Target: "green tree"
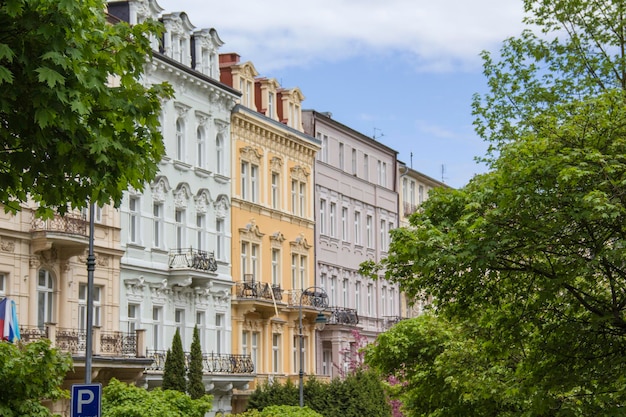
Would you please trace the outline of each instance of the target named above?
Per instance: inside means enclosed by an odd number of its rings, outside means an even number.
[[[188,378],[187,389],[188,393],[192,399],[201,398],[206,393],[202,378],[203,378],[203,360],[198,328],[197,325],[194,329],[193,337],[190,354],[189,367],[187,376]]]
[[[284,405],[274,405],[267,407],[261,411],[254,409],[237,415],[241,417],[323,417],[323,415],[316,412],[307,407],[292,406]]]
[[[3,145],[0,154],[0,202],[6,210],[15,211],[30,197],[40,206],[38,213],[50,215],[54,209],[64,214],[67,208],[83,208],[88,200],[101,205],[113,202],[119,205],[124,191],[131,187],[141,190],[156,173],[164,148],[158,128],[158,117],[161,99],[171,96],[172,89],[165,84],[144,87],[141,80],[145,64],[151,53],[149,36],[158,36],[161,25],[151,20],[133,26],[123,23],[108,24],[105,12],[106,0],[7,0],[0,3],[0,139]]]
[[[0,385],[0,415],[7,417],[35,416],[40,417],[52,416],[50,412],[41,402],[43,398],[53,400],[68,397],[68,393],[60,387],[66,374],[72,367],[71,357],[55,348],[51,348],[49,340],[42,340],[24,344],[20,343],[14,344],[6,342],[0,342],[0,380],[5,382]]]
[[[167,352],[164,368],[162,387],[163,390],[175,390],[185,393],[187,388],[187,383],[185,377],[186,370],[185,359],[182,343],[179,331],[177,328],[172,341],[172,346]]]
[[[625,198],[626,172],[626,75],[624,1],[544,1],[525,1],[527,11],[533,15],[526,20],[545,30],[539,36],[527,32],[505,42],[498,62],[485,53],[485,70],[490,88],[486,95],[474,98],[477,132],[492,144],[492,152],[486,157],[491,172],[476,177],[462,189],[434,191],[407,228],[394,230],[389,255],[378,267],[414,299],[433,300],[437,315],[458,325],[476,324],[480,330],[470,334],[480,346],[499,347],[492,356],[500,355],[516,372],[511,384],[524,398],[522,414],[548,416],[624,415],[626,330]],[[371,272],[371,263],[363,265],[363,273]]]
[[[103,417],[203,417],[212,407],[212,396],[206,395],[198,399],[192,399],[184,393],[174,390],[167,390],[155,389],[150,391],[131,385],[123,383],[114,378],[103,388],[102,411]]]

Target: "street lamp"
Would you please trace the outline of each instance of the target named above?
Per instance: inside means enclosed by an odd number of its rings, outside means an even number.
[[[299,343],[300,347],[299,368],[299,403],[300,407],[304,407],[303,388],[303,382],[304,372],[303,368],[304,358],[304,349],[303,345],[304,341],[302,318],[303,297],[306,295],[308,304],[306,304],[314,307],[319,310],[315,320],[315,326],[316,330],[322,330],[326,322],[326,319],[322,312],[324,309],[328,308],[328,298],[327,294],[323,288],[312,286],[302,291],[299,303]]]

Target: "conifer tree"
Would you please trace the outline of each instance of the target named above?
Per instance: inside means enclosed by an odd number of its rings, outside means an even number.
[[[199,331],[196,325],[194,329],[193,338],[191,348],[188,374],[187,372],[188,383],[187,387],[188,393],[192,399],[198,399],[205,395],[205,388],[202,380],[203,374],[202,353],[199,335]]]
[[[163,381],[162,386],[163,390],[174,390],[182,392],[186,392],[185,365],[185,359],[179,330],[177,329],[173,339],[171,349],[168,349],[164,369]]]

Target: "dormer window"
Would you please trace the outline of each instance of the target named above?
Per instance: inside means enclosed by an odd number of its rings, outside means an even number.
[[[163,47],[165,55],[185,65],[191,66],[191,47],[190,43],[191,37],[191,33],[194,28],[187,16],[185,12],[165,14],[162,19],[166,30],[163,37]]]
[[[267,116],[271,118],[274,118],[274,94],[273,92],[269,92],[268,95],[268,105]]]

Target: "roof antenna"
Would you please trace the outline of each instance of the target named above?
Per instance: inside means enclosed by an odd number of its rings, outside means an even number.
[[[441,179],[442,183],[445,183],[445,179],[448,178],[444,176],[445,172],[445,166],[443,163],[441,166]]]
[[[382,137],[384,136],[381,129],[374,127],[374,134],[372,135],[372,139],[377,140]],[[380,132],[379,134],[377,136],[377,132]]]

